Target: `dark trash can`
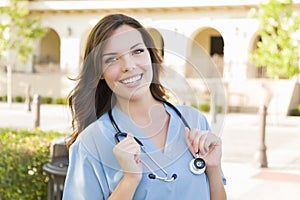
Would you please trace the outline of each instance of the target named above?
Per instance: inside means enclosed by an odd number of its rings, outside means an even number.
[[[68,160],[68,151],[65,144],[65,138],[60,137],[53,140],[53,141],[51,145],[50,154],[50,163],[47,163],[43,165],[43,169],[46,173],[49,179],[48,184],[48,200],[61,200],[62,198],[63,191],[65,179],[67,171],[69,161]]]

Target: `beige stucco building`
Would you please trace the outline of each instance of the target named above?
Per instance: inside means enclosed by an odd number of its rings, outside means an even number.
[[[171,72],[165,74],[165,82],[176,95],[187,93],[178,97],[181,101],[192,102],[193,98],[183,85],[187,85],[197,92],[193,93],[201,101],[209,101],[217,79],[217,85],[221,82],[225,92],[226,105],[232,109],[236,108],[244,110],[256,111],[262,101],[261,83],[267,85],[272,95],[270,109],[272,113],[284,114],[300,102],[298,81],[296,77],[290,80],[272,80],[265,78],[264,68],[258,68],[249,61],[249,51],[256,48],[257,38],[258,21],[250,16],[261,1],[231,0],[166,1],[160,0],[149,1],[145,0],[123,0],[65,1],[55,1],[38,0],[29,2],[29,8],[33,15],[38,15],[42,17],[43,26],[49,28],[47,35],[37,42],[37,48],[31,61],[25,65],[15,64],[13,76],[13,95],[24,95],[26,85],[30,84],[33,92],[46,96],[59,97],[65,97],[74,83],[67,78],[76,76],[82,60],[85,43],[89,31],[98,20],[109,13],[123,13],[135,17],[152,33],[158,46],[164,48],[164,64]],[[6,91],[5,71],[1,70],[0,95],[5,95]],[[294,7],[300,14],[300,1],[295,1]],[[175,80],[179,81],[183,77],[186,82],[173,84]],[[218,91],[215,97],[218,105],[224,102],[218,102],[219,96]],[[194,66],[198,66],[199,71]]]

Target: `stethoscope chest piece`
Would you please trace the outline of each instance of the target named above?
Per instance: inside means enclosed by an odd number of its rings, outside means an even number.
[[[197,175],[199,175],[205,172],[206,167],[204,159],[201,158],[197,155],[199,154],[196,154],[196,158],[190,161],[190,168],[191,172]]]

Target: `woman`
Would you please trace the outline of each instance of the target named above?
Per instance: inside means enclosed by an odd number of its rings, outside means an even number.
[[[74,131],[68,143],[70,153],[69,166],[65,184],[63,200],[84,199],[189,199],[226,199],[221,166],[221,139],[209,132],[209,126],[204,116],[197,110],[187,106],[172,105],[166,101],[166,95],[164,87],[160,84],[159,75],[162,68],[162,61],[158,54],[150,35],[140,23],[131,17],[120,14],[115,14],[107,16],[100,20],[90,33],[86,47],[83,66],[76,87],[72,90],[69,100],[73,118],[72,123]],[[190,169],[196,158],[201,157],[205,160],[206,166],[205,173],[200,172],[197,167]]]

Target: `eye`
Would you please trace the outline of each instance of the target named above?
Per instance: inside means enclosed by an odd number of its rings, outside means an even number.
[[[105,59],[104,63],[107,64],[113,63],[114,62],[118,60],[118,57],[110,57],[106,59]]]
[[[141,54],[146,50],[142,48],[137,49],[133,50],[133,54]]]

